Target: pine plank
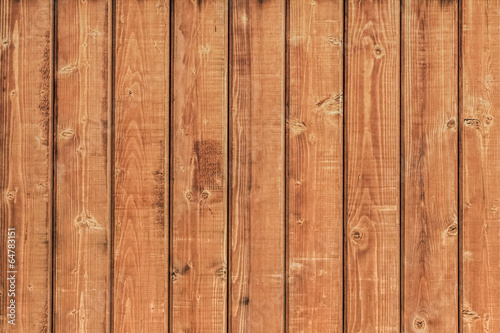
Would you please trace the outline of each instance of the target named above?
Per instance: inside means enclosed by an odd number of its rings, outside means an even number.
[[[412,0],[403,2],[403,93],[404,189],[404,272],[402,330],[408,332],[454,332],[458,330],[458,187],[458,133],[457,129],[458,113],[458,0],[436,1],[420,1]]]
[[[51,243],[52,163],[51,153],[52,145],[52,39],[53,5],[52,1],[16,1],[9,0],[0,2],[0,73],[1,81],[0,104],[0,194],[0,232],[1,236],[0,255],[0,332],[47,332],[51,330]],[[15,297],[8,296],[10,287],[7,281],[9,268],[7,260],[8,228],[15,228],[16,237],[15,258],[16,284]],[[9,324],[6,314],[7,305],[12,298],[16,301],[15,326]]]
[[[285,126],[284,122],[285,110],[284,100],[285,56],[285,1],[237,0],[230,5],[230,148],[231,186],[230,193],[231,221],[231,279],[230,302],[231,315],[229,326],[232,332],[263,331],[284,332],[285,250],[285,181],[284,158]]]
[[[169,113],[169,2],[154,0],[125,0],[116,2],[115,72],[114,149],[114,224],[113,330],[121,332],[164,332],[168,330],[168,290],[169,278],[168,263],[169,259],[168,248],[169,229],[168,224],[168,193],[169,165],[168,161]]]
[[[400,222],[400,199],[399,195],[400,165],[399,157],[400,149],[400,78],[399,63],[400,51],[400,11],[399,2],[394,0],[374,1],[348,1],[347,27],[346,112],[346,213],[347,224],[345,234],[347,245],[346,264],[346,328],[347,332],[399,332]]]
[[[172,242],[172,285],[171,289],[172,305],[172,332],[226,332],[227,316],[227,120],[227,34],[228,4],[226,0],[188,1],[181,0],[174,3],[173,59],[173,74],[172,145],[173,149]]]
[[[496,78],[500,75],[500,42],[498,38],[500,31],[500,1],[491,0],[467,1],[462,2],[462,55],[461,59],[462,75],[460,79],[461,87],[461,117],[460,122],[461,130],[461,202],[460,207],[462,211],[462,254],[461,291],[463,289],[461,311],[463,332],[500,332],[500,299],[499,295],[500,285],[500,230],[498,208],[500,204],[500,183],[498,175],[500,168],[500,132],[497,127],[496,118],[499,114],[500,100],[499,92],[500,86]]]
[[[111,186],[110,169],[111,157],[109,153],[110,138],[108,121],[111,117],[110,100],[110,49],[111,37],[108,29],[111,1],[83,1],[61,0],[57,4],[58,17],[56,30],[57,50],[55,111],[58,119],[55,128],[56,197],[55,202],[55,268],[54,331],[59,332],[110,332],[110,258],[111,199],[108,195]]]
[[[343,7],[343,1],[317,1],[301,0],[289,2],[288,15],[288,72],[287,161],[288,169],[287,174],[288,272],[287,315],[288,329],[292,332],[342,332],[343,318],[343,187]]]

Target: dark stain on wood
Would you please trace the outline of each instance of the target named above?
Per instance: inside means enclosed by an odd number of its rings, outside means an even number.
[[[165,204],[165,176],[163,170],[159,170],[154,172],[153,177],[154,175],[155,185],[153,201],[153,207],[156,213],[155,219],[157,224],[160,226],[162,234],[161,236],[164,236],[165,224],[164,208]]]
[[[41,78],[40,88],[39,95],[39,101],[38,108],[42,116],[40,127],[41,125],[40,144],[46,148],[48,154],[49,141],[50,113],[50,92],[51,88],[50,57],[50,31],[46,31],[45,35],[46,43],[43,50],[42,57],[43,60],[40,68]]]
[[[194,142],[193,151],[192,162],[194,169],[192,184],[192,191],[198,199],[206,199],[212,202],[220,202],[223,198],[223,174],[224,170],[223,166],[224,158],[223,154],[224,150],[221,142],[214,140],[204,140]]]

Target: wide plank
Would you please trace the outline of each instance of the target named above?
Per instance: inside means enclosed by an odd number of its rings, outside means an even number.
[[[109,28],[112,1],[83,1],[61,0],[56,3],[58,16],[56,29],[57,57],[55,72],[56,90],[55,112],[56,116],[55,134],[55,242],[54,265],[55,269],[54,292],[54,332],[110,332],[110,274],[111,188],[110,123],[111,119],[110,70],[111,62],[110,45],[112,40]]]
[[[346,213],[345,298],[345,332],[399,332],[400,290],[399,284],[400,274],[400,70],[400,2],[395,0],[371,1],[348,0],[346,29],[347,33],[345,130],[346,164]]]
[[[174,17],[172,73],[172,174],[172,230],[171,237],[172,247],[171,327],[173,332],[225,332],[227,323],[227,139],[228,135],[227,128],[228,111],[227,106],[227,39],[228,5],[227,0],[187,1],[179,0],[174,3]]]
[[[45,0],[0,0],[0,78],[1,82],[0,99],[0,240],[0,332],[51,332],[51,322],[52,293],[51,286],[52,264],[52,208],[52,117],[53,2]],[[15,316],[14,326],[8,322],[13,318],[7,316],[7,310]],[[15,301],[15,313],[6,307]],[[15,282],[15,292],[11,287],[11,282]],[[6,280],[13,276],[14,280]]]
[[[285,165],[285,94],[285,16],[286,8],[284,0],[235,0],[230,3],[230,77],[229,82],[230,90],[230,148],[229,155],[231,180],[230,197],[231,218],[230,223],[231,244],[230,273],[231,278],[230,293],[231,311],[229,327],[232,332],[283,332],[285,328],[284,316],[285,310]]]
[[[496,118],[500,113],[500,84],[497,79],[500,73],[500,1],[484,0],[467,0],[462,2],[461,61],[462,74],[460,78],[461,110],[460,120],[461,146],[460,154],[461,168],[461,199],[460,206],[462,219],[461,256],[461,314],[463,332],[500,332],[500,224],[500,216],[498,211],[500,206],[500,132]]]
[[[432,0],[424,1],[410,0],[403,3],[402,59],[403,150],[404,200],[404,244],[402,306],[402,332],[457,332],[458,326],[458,132],[458,0]]]
[[[165,0],[125,0],[116,2],[115,24],[116,28],[115,44],[114,129],[114,209],[113,254],[114,258],[112,330],[120,332],[164,332],[168,330],[168,315],[169,255],[168,246],[169,228],[168,224],[169,132],[169,2]]]
[[[342,332],[343,322],[343,179],[343,1],[320,0],[316,1],[301,0],[289,2],[287,29],[288,56],[287,77],[288,101],[287,124],[287,254],[288,260],[287,325],[289,332]]]

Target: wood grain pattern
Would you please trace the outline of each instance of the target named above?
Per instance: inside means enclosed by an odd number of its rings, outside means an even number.
[[[288,247],[288,282],[287,313],[288,329],[292,332],[342,332],[343,242],[343,146],[343,3],[339,1],[302,1],[289,1],[288,30],[287,38],[289,52],[288,65],[288,91],[289,97],[287,121],[287,153]]]
[[[500,74],[500,41],[498,37],[500,33],[500,1],[488,0],[474,1],[468,0],[462,2],[462,42],[461,111],[460,126],[462,126],[461,137],[461,180],[462,238],[461,255],[462,263],[461,282],[462,298],[461,311],[463,332],[500,332],[500,298],[498,293],[500,289],[500,231],[498,207],[500,206],[500,134],[496,118],[499,114],[500,100],[499,91],[500,87],[497,78]]]
[[[228,4],[226,0],[189,1],[180,0],[174,3],[173,62],[173,76],[172,145],[173,149],[172,244],[172,332],[225,332],[227,323],[227,137],[227,32]]]
[[[110,141],[108,121],[111,117],[109,84],[110,48],[111,39],[108,29],[108,20],[111,2],[103,1],[96,2],[86,1],[60,0],[57,4],[58,14],[56,36],[57,41],[56,92],[55,158],[56,168],[55,186],[56,192],[55,207],[55,248],[54,261],[55,271],[54,328],[56,332],[110,332],[110,258],[111,199],[108,194],[111,186],[109,149]]]
[[[51,186],[52,116],[52,9],[53,3],[49,1],[30,0],[18,1],[9,0],[0,2],[0,74],[1,80],[0,103],[0,232],[1,236],[0,255],[0,332],[47,332],[51,330],[51,230],[51,218],[52,190]],[[9,268],[7,260],[7,228],[16,228],[15,266],[16,284],[15,297],[8,297],[10,286],[7,282]],[[6,311],[8,302],[12,299],[16,300],[15,326],[9,324]]]
[[[168,249],[168,180],[169,176],[168,161],[169,98],[168,94],[169,60],[169,2],[154,0],[140,1],[136,0],[116,1],[116,46],[115,109],[114,120],[115,129],[114,212],[115,216],[114,237],[113,330],[120,332],[165,332],[168,328],[168,285],[169,281],[168,262],[169,258]]]
[[[0,332],[368,332],[500,332],[500,179],[500,131],[496,130],[500,65],[500,0],[71,0],[0,0]],[[16,227],[16,326],[8,324],[9,230]]]
[[[457,129],[458,109],[457,83],[458,79],[458,0],[440,1],[436,0],[422,1],[404,1],[403,14],[403,78],[402,83],[403,87],[404,161],[404,273],[402,330],[408,332],[453,332],[458,330],[458,204],[457,200],[458,170],[458,133]]]
[[[284,100],[285,56],[285,1],[237,0],[231,3],[230,34],[230,136],[231,187],[230,192],[231,218],[231,308],[230,329],[234,332],[262,331],[283,332],[285,305],[284,297],[285,233],[285,187],[284,156],[285,126],[284,122],[285,110]]]
[[[399,145],[400,107],[399,79],[400,11],[399,2],[394,0],[376,1],[348,1],[347,29],[346,108],[346,161],[347,165],[346,192],[346,229],[345,234],[347,246],[346,264],[346,332],[399,332],[399,311],[400,213],[399,181],[400,177]]]

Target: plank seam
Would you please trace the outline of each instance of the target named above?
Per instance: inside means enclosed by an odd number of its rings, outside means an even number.
[[[169,12],[169,68],[168,79],[169,77],[168,90],[169,99],[168,116],[169,122],[168,127],[169,153],[168,151],[169,174],[169,190],[168,215],[169,219],[168,228],[169,232],[168,239],[168,259],[167,268],[168,272],[167,303],[167,315],[168,319],[167,330],[170,333],[172,330],[172,319],[173,299],[172,295],[173,285],[171,277],[173,259],[172,258],[172,249],[173,225],[172,221],[173,211],[173,207],[172,203],[173,199],[173,158],[173,141],[172,137],[173,129],[172,113],[173,107],[173,92],[174,86],[173,81],[174,59],[174,49],[175,45],[174,40],[175,18],[174,11],[175,5],[175,1],[170,1]]]
[[[289,223],[289,207],[288,194],[289,188],[288,184],[289,176],[289,165],[288,161],[289,147],[289,137],[287,129],[287,120],[289,116],[289,104],[288,106],[290,90],[289,83],[290,58],[288,38],[290,26],[289,17],[289,0],[285,0],[284,39],[285,37],[284,50],[284,85],[285,89],[284,100],[284,122],[282,125],[284,129],[284,191],[284,254],[284,302],[284,332],[289,331],[288,315],[289,307],[288,295],[289,291],[289,269],[288,271],[289,263]]]
[[[347,120],[347,76],[347,55],[348,29],[347,25],[348,19],[348,0],[343,0],[343,13],[344,11],[343,20],[343,56],[343,75],[342,90],[343,94],[342,105],[343,110],[342,127],[342,135],[343,139],[342,148],[342,159],[343,163],[342,168],[343,172],[342,181],[342,196],[343,200],[342,219],[342,226],[343,242],[342,253],[343,263],[342,267],[343,271],[342,274],[343,278],[342,283],[342,310],[343,314],[342,327],[342,332],[347,332],[347,301],[346,297],[347,279],[347,239],[346,235],[347,223],[347,181],[346,181],[348,172],[347,167],[347,152],[346,148],[347,140],[346,130]]]
[[[404,74],[403,63],[403,43],[402,39],[403,33],[403,20],[404,8],[403,10],[404,0],[400,2],[400,14],[399,55],[399,103],[400,117],[399,121],[400,141],[399,145],[400,171],[399,198],[400,209],[399,213],[400,221],[399,235],[400,241],[400,280],[399,289],[400,299],[399,297],[400,304],[399,321],[400,332],[403,332],[404,324],[404,302],[403,304],[404,296],[404,272],[405,244],[404,240],[405,230],[404,199],[405,169],[404,164],[405,160],[404,155],[405,151],[404,146],[405,143],[404,138],[404,116],[402,99],[403,93],[403,80],[402,78]]]
[[[462,102],[461,97],[462,91],[461,86],[462,68],[461,64],[462,58],[462,18],[463,12],[462,5],[462,1],[458,0],[458,9],[457,30],[458,35],[457,70],[457,121],[458,125],[457,140],[457,164],[458,170],[457,174],[458,178],[457,183],[457,215],[458,231],[457,238],[458,244],[457,248],[458,252],[457,273],[457,292],[458,300],[457,305],[458,327],[457,332],[463,332],[461,311],[463,298],[461,293],[462,287],[462,281],[461,277],[462,267],[462,242],[463,224],[461,211],[462,207],[462,198],[461,187],[462,171],[461,166],[462,162],[461,155],[463,126],[462,125],[461,116]]]
[[[173,72],[174,54],[173,50],[174,46],[174,16],[174,1],[169,1],[169,32],[168,36],[169,40],[169,68],[168,79],[169,77],[168,88],[169,101],[168,108],[168,139],[169,141],[168,146],[169,180],[168,185],[169,201],[167,205],[169,210],[168,217],[168,227],[169,233],[167,241],[168,256],[167,271],[168,278],[167,289],[167,331],[170,333],[172,329],[171,328],[172,323],[171,316],[172,310],[171,299],[173,284],[171,278],[171,266],[173,261],[172,256],[172,233],[173,225],[172,220],[173,212],[172,208],[173,196],[172,197],[173,189],[172,183],[173,177],[173,145],[172,132],[173,124],[172,120],[173,106]]]
[[[109,92],[108,92],[110,101],[108,115],[110,119],[108,122],[108,130],[109,134],[108,139],[108,145],[109,149],[108,156],[110,166],[108,174],[110,185],[109,191],[110,209],[110,267],[110,297],[109,295],[110,304],[109,308],[110,314],[109,322],[110,332],[114,332],[114,254],[115,244],[114,240],[115,222],[115,207],[114,192],[115,180],[114,176],[115,162],[115,82],[116,38],[116,26],[115,22],[116,12],[116,3],[114,0],[110,0],[108,3],[111,7],[108,14],[108,36],[111,40],[108,44],[109,49],[108,53],[110,57],[108,82],[109,88]]]
[[[227,133],[226,148],[227,152],[226,169],[227,181],[226,188],[226,227],[227,231],[226,242],[226,275],[226,332],[230,332],[232,311],[232,258],[231,254],[232,246],[232,208],[231,204],[232,200],[232,179],[231,166],[232,156],[231,151],[232,143],[231,126],[232,120],[231,113],[231,66],[231,39],[230,35],[231,27],[231,0],[226,1],[227,15],[227,59],[226,68],[227,72],[226,76],[227,82],[226,88],[227,92],[226,100],[227,98],[227,127],[226,129]]]
[[[51,1],[51,11],[52,15],[51,22],[51,44],[50,49],[51,55],[50,67],[51,88],[50,111],[53,117],[49,123],[49,180],[51,191],[51,195],[49,195],[49,218],[51,230],[49,232],[51,244],[48,246],[51,252],[49,255],[50,260],[49,267],[50,277],[48,285],[49,303],[48,308],[51,314],[47,314],[48,320],[48,331],[54,332],[55,296],[55,275],[56,277],[55,253],[56,237],[55,239],[56,221],[56,207],[55,203],[56,197],[56,169],[54,163],[56,160],[56,150],[55,135],[54,131],[56,127],[57,120],[55,111],[57,98],[56,93],[55,69],[57,65],[57,41],[56,37],[57,33],[57,0]]]

